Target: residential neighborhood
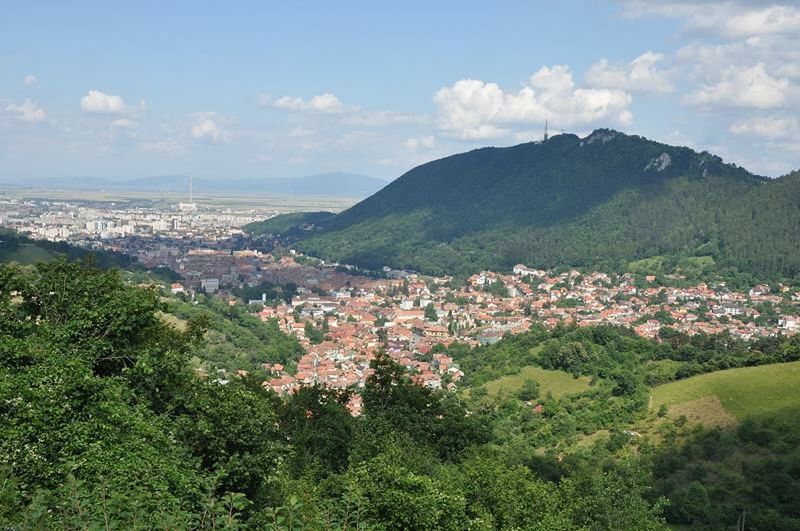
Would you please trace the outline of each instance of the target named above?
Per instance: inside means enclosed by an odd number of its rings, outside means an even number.
[[[424,277],[410,272],[387,270],[383,279],[349,274],[341,264],[326,264],[293,251],[284,256],[244,254],[239,255],[250,267],[239,266],[237,272],[250,271],[247,282],[254,286],[264,282],[297,284],[297,294],[290,301],[240,300],[223,290],[216,294],[232,304],[247,304],[262,321],[276,320],[284,333],[296,336],[306,351],[293,374],[277,363],[263,366],[273,377],[264,384],[280,394],[290,393],[300,385],[319,384],[337,388],[362,387],[370,374],[369,364],[377,349],[385,348],[390,356],[412,372],[417,382],[435,389],[456,387],[463,374],[452,360],[435,347],[459,342],[472,346],[497,342],[507,334],[526,332],[537,321],[550,329],[563,323],[580,326],[613,325],[628,327],[640,335],[658,340],[663,329],[670,329],[691,335],[725,333],[742,340],[797,333],[800,328],[800,294],[781,286],[758,285],[746,292],[731,291],[723,282],[691,284],[678,276],[664,279],[674,285],[661,285],[655,275],[612,275],[600,272],[584,273],[574,270],[557,273],[517,265],[509,275],[486,271],[460,281],[451,277]],[[361,404],[352,401],[351,410],[357,414]]]

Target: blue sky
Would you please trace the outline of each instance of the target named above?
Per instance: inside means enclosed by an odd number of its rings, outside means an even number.
[[[756,172],[776,176],[800,167],[800,10],[795,3],[773,4],[745,0],[709,1],[698,7],[686,0],[586,0],[551,2],[308,2],[303,6],[262,2],[139,2],[114,5],[98,2],[20,2],[4,4],[0,21],[0,178],[90,175],[121,178],[178,173],[207,177],[289,177],[329,171],[350,171],[391,179],[421,162],[484,145],[510,145],[539,137],[546,118],[554,129],[584,134],[597,127],[609,127],[713,152]]]

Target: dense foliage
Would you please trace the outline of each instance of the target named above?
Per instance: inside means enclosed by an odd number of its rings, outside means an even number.
[[[245,226],[246,230],[254,234],[270,234],[286,236],[298,236],[303,234],[303,228],[310,229],[313,227],[323,227],[334,215],[330,212],[321,211],[323,212],[305,212],[284,214],[263,221],[251,223]]]
[[[660,529],[663,500],[650,494],[648,470],[632,455],[602,469],[568,470],[558,478],[547,476],[510,457],[494,434],[495,418],[480,411],[468,411],[458,396],[419,386],[389,356],[379,354],[373,362],[374,371],[362,393],[365,414],[353,418],[345,407],[351,393],[311,386],[281,400],[251,378],[234,378],[226,384],[196,376],[189,365],[191,349],[204,336],[204,318],[190,316],[182,332],[163,320],[164,305],[155,291],[128,286],[118,273],[59,261],[26,269],[13,266],[0,267],[0,526],[12,528],[149,528],[357,529]]]
[[[304,353],[302,347],[294,336],[288,336],[282,332],[276,319],[271,319],[265,323],[250,313],[249,309],[239,304],[231,306],[216,298],[197,294],[194,303],[172,300],[166,305],[166,312],[183,320],[201,320],[207,328],[203,341],[193,346],[190,351],[195,360],[196,364],[210,372],[220,369],[229,371],[244,370],[252,372],[263,372],[261,365],[265,363],[279,363],[291,368]]]
[[[768,182],[711,155],[600,129],[583,140],[573,135],[559,135],[543,143],[530,143],[508,148],[485,148],[431,162],[413,169],[373,196],[328,220],[322,220],[323,231],[294,232],[307,238],[295,245],[316,256],[373,268],[389,265],[434,274],[469,274],[483,269],[508,270],[516,263],[545,268],[564,266],[618,271],[627,270],[631,262],[658,257],[659,268],[718,273],[731,277],[742,274],[759,279],[797,278],[800,273],[800,255],[794,251],[800,246],[800,173]],[[284,223],[279,217],[267,223]]]
[[[673,500],[666,510],[669,520],[674,523],[688,525],[695,529],[719,529],[719,522],[734,522],[744,520],[744,529],[795,530],[800,529],[800,508],[797,501],[800,490],[800,414],[796,411],[784,411],[779,415],[747,420],[737,427],[725,429],[693,429],[686,440],[679,441],[671,436],[650,456],[656,476],[655,490]]]

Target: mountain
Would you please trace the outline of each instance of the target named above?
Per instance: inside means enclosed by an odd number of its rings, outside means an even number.
[[[434,274],[468,274],[482,269],[509,270],[518,262],[537,267],[582,266],[625,271],[633,266],[670,272],[675,269],[744,272],[760,278],[798,277],[800,267],[800,172],[773,180],[760,177],[708,153],[677,147],[602,128],[583,138],[566,133],[543,141],[502,148],[483,148],[437,160],[411,170],[375,194],[321,224],[322,230],[304,231],[297,247],[317,256],[373,268],[388,265]]]
[[[376,192],[388,183],[384,180],[357,174],[334,172],[294,178],[242,179],[193,179],[193,190],[197,195],[219,193],[248,194],[262,194],[282,196],[320,196],[365,197]],[[2,183],[2,187],[24,188],[98,190],[172,192],[188,192],[188,177],[181,175],[166,175],[123,180],[93,177],[83,177],[40,179],[18,179]]]

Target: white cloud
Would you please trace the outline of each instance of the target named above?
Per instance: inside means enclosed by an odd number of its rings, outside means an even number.
[[[588,124],[600,121],[611,121],[625,125],[631,124],[632,116],[628,109],[632,99],[627,92],[616,89],[598,89],[576,88],[569,67],[561,65],[552,67],[543,67],[531,76],[527,83],[518,92],[505,92],[499,85],[472,79],[463,79],[448,87],[441,88],[433,98],[439,113],[438,126],[446,134],[463,139],[486,139],[510,134],[515,126],[550,121],[556,127]]]
[[[429,149],[434,148],[436,144],[436,140],[434,136],[431,135],[414,138],[410,138],[405,141],[404,144],[405,147],[410,150],[415,150],[420,148],[420,147]]]
[[[714,34],[733,39],[762,35],[779,34],[790,34],[800,32],[800,11],[795,2],[772,2],[767,5],[763,2],[735,0],[711,0],[700,2],[693,0],[623,0],[624,12],[631,17],[656,16],[684,19],[683,32],[691,34]]]
[[[726,34],[730,37],[736,38],[756,35],[779,34],[787,34],[800,32],[800,9],[792,6],[772,5],[765,8],[753,10],[748,10],[727,20],[723,27]]]
[[[257,98],[258,105],[264,107],[265,107],[269,106],[272,100],[271,96],[267,93],[260,93]]]
[[[723,71],[722,78],[717,83],[705,85],[694,93],[686,97],[685,101],[693,105],[701,107],[720,106],[747,107],[752,108],[767,109],[779,107],[786,101],[790,86],[787,78],[775,78],[766,71],[763,62],[750,67],[731,66]]]
[[[22,104],[18,105],[13,103],[7,106],[5,110],[15,115],[19,120],[30,123],[35,123],[44,121],[47,117],[46,112],[33,101],[27,97]]]
[[[382,110],[373,111],[365,110],[356,105],[346,105],[333,94],[327,93],[315,96],[306,100],[300,97],[284,96],[274,101],[266,95],[258,103],[263,106],[267,105],[286,110],[314,115],[332,115],[337,116],[340,123],[353,126],[374,127],[384,127],[398,125],[410,125],[426,123],[430,118],[424,115]]]
[[[800,78],[800,34],[791,36],[785,35],[775,35],[754,37],[732,42],[710,44],[699,42],[692,42],[678,50],[675,55],[675,61],[692,66],[696,75],[707,80],[714,77],[719,77],[726,68],[732,65],[751,65],[763,62],[767,71],[776,76],[796,79]]]
[[[190,133],[193,138],[197,140],[218,144],[227,143],[230,139],[230,133],[210,118],[206,118],[201,121],[190,129]]]
[[[90,90],[81,100],[81,109],[86,112],[91,113],[95,113],[118,114],[128,112],[129,108],[120,96],[111,95],[95,90]]]
[[[632,125],[634,121],[634,115],[628,110],[626,109],[621,111],[617,117],[617,122],[621,125],[627,127]]]
[[[273,103],[274,107],[295,111],[318,113],[339,113],[343,111],[344,107],[341,101],[335,95],[328,93],[315,96],[307,100],[297,97],[284,96],[280,98]]]
[[[33,75],[34,74],[29,74],[24,77],[23,82],[25,86],[31,86],[37,83],[38,79],[37,76]]]
[[[647,92],[664,93],[673,91],[674,87],[670,79],[671,72],[661,69],[657,66],[664,58],[664,54],[648,51],[626,64],[612,64],[605,58],[591,66],[585,76],[586,83],[592,87],[619,89],[638,92]]]
[[[730,132],[737,135],[750,135],[771,140],[786,138],[793,138],[800,134],[800,123],[797,118],[790,116],[773,115],[775,116],[769,116],[755,117],[750,119],[737,122],[729,127]]]

